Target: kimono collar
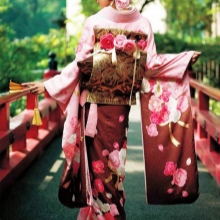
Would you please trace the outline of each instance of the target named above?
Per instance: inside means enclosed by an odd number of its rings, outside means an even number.
[[[98,12],[99,13],[97,14],[105,19],[115,22],[126,23],[128,23],[136,21],[139,19],[140,19],[141,15],[137,9],[133,7],[132,6],[131,10],[123,12],[119,11],[118,11],[114,9],[110,6],[103,8],[102,10]]]

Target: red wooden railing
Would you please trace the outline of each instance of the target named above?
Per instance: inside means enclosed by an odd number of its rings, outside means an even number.
[[[192,98],[192,108],[194,120],[195,128],[195,134],[196,152],[198,156],[202,162],[208,169],[210,173],[216,180],[219,186],[220,184],[220,116],[215,115],[210,109],[210,99],[220,102],[220,90],[200,83],[194,79],[190,79],[190,83],[192,94],[191,92]]]
[[[42,151],[54,137],[56,135],[62,130],[64,119],[64,117],[58,105],[53,99],[49,97],[48,93],[45,93],[43,98],[38,105],[43,124],[39,127],[31,124],[33,116],[33,112],[35,100],[35,95],[27,91],[11,94],[7,94],[0,96],[0,195],[10,186],[38,155],[40,155]],[[23,97],[26,97],[26,109],[16,116],[10,119],[10,103],[11,103]],[[44,78],[48,78],[60,73],[55,70],[48,70],[50,71],[45,71]]]

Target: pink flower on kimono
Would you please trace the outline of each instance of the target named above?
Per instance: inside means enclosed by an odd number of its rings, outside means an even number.
[[[170,113],[167,107],[168,106],[163,105],[165,106],[162,106],[162,108],[160,112],[151,112],[150,119],[150,120],[152,124],[160,124],[168,121],[169,119],[169,115]]]
[[[164,90],[160,97],[164,102],[168,102],[169,100],[169,98],[171,94],[171,92],[165,91]]]
[[[68,144],[64,146],[63,149],[64,153],[66,158],[69,159],[73,158],[78,150],[78,149],[75,144]]]
[[[188,197],[188,192],[186,191],[182,191],[182,196],[184,197]]]
[[[106,149],[102,151],[102,155],[105,156],[109,155],[109,151]]]
[[[147,45],[147,41],[142,39],[138,41],[137,44],[140,48],[142,50],[144,50],[145,49]]]
[[[101,180],[102,179],[95,179],[94,182],[94,186],[97,192],[102,193],[104,190],[104,186]]]
[[[110,34],[105,35],[100,38],[100,46],[101,48],[106,50],[110,50],[114,48],[114,37],[112,33],[108,33]]]
[[[113,145],[113,147],[117,150],[119,150],[119,146],[118,142],[114,142]]]
[[[70,120],[70,124],[72,128],[76,128],[78,119],[77,118],[76,116],[72,117]]]
[[[158,97],[154,95],[152,95],[150,99],[148,104],[149,110],[153,112],[157,112],[161,111],[162,106],[161,106],[163,102]]]
[[[157,128],[155,124],[150,124],[150,126],[146,126],[147,131],[149,136],[153,137],[158,135],[158,133]]]
[[[118,49],[122,50],[124,47],[125,43],[127,40],[126,36],[124,35],[118,35],[115,37],[114,44],[116,49]]]
[[[105,220],[105,217],[102,215],[97,215],[97,220]]]
[[[106,212],[104,215],[104,219],[107,220],[115,220],[114,216],[109,212]]]
[[[175,162],[167,162],[165,166],[164,173],[165,176],[172,176],[176,170],[177,165],[175,164],[173,163]]]
[[[110,204],[110,213],[114,216],[119,215],[119,213],[116,205],[114,204]]]
[[[124,115],[120,115],[119,118],[119,122],[123,122],[124,120]]]
[[[124,46],[124,49],[122,49],[126,52],[133,52],[134,51],[136,47],[135,42],[134,40],[127,40]]]
[[[95,173],[104,173],[104,163],[100,160],[96,161],[93,161],[92,164],[93,169]]]
[[[189,105],[188,104],[188,100],[186,96],[180,96],[177,100],[177,109],[181,112],[187,111],[185,110],[187,109]]]
[[[161,122],[161,118],[159,113],[157,112],[152,112],[150,116],[150,122],[153,124],[160,124]]]
[[[173,174],[173,179],[172,184],[174,184],[180,187],[183,187],[185,185],[187,178],[187,174],[186,170],[185,170],[181,168],[177,169]]]
[[[168,195],[169,194],[173,193],[174,189],[170,188],[167,190]]]
[[[155,83],[155,81],[151,79],[148,80],[148,81],[150,84],[150,91],[152,91],[154,87]]]
[[[120,165],[119,151],[117,150],[115,150],[109,154],[109,167],[115,169],[117,169]]]
[[[160,145],[159,143],[158,148],[162,153],[164,150],[164,146],[161,144]]]

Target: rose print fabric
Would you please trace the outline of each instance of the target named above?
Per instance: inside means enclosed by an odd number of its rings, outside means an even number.
[[[111,219],[113,220],[126,219],[124,207],[125,199],[125,194],[123,186],[123,182],[125,177],[125,166],[127,147],[128,114],[130,110],[130,106],[98,105],[98,116],[97,133],[94,138],[86,137],[86,141],[90,174],[93,199],[91,206],[81,208],[77,220],[100,220]],[[87,103],[85,107],[86,109],[86,117],[88,116],[89,104]]]
[[[194,144],[194,140],[193,121],[191,113],[190,95],[189,92],[188,76],[187,75],[181,80],[153,79],[144,79],[144,93],[142,90],[141,97],[142,129],[143,133],[146,185],[147,203],[152,204],[166,204],[189,203],[193,202],[199,197],[198,186],[198,175],[196,158]]]
[[[87,102],[94,103],[127,105],[130,104],[136,104],[135,93],[139,91],[142,80],[146,70],[146,64],[147,54],[145,50],[147,43],[147,35],[143,33],[113,28],[101,28],[96,27],[94,28],[95,40],[93,54],[88,56],[88,58],[78,63],[80,69],[80,73],[82,74],[81,87],[88,89],[87,98]]]

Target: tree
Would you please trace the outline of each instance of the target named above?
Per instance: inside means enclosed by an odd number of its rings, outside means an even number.
[[[161,1],[165,7],[167,14],[168,33],[174,34],[181,38],[186,39],[188,36],[191,40],[197,38],[203,39],[206,34],[211,37],[212,10],[211,12],[212,3],[217,0],[197,0],[189,1],[169,0],[161,0]]]

